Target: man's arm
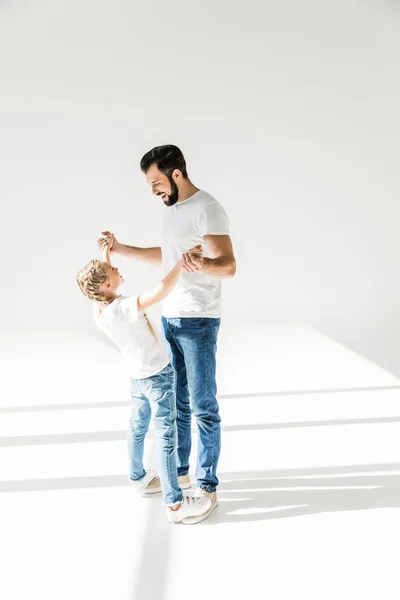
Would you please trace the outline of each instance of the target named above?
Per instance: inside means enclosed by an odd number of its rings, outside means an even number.
[[[236,272],[236,262],[231,239],[229,235],[205,235],[204,238],[207,242],[209,249],[214,258],[208,258],[200,256],[192,252],[185,253],[182,258],[182,262],[184,269],[188,272],[203,271],[208,274],[216,277],[227,278],[234,276]]]
[[[149,262],[157,265],[161,264],[162,260],[161,247],[155,247],[145,248],[129,246],[118,242],[113,236],[113,243],[110,249],[111,253],[115,253],[127,257]],[[97,243],[100,249],[103,250],[106,245],[107,236],[113,235],[110,232],[106,231],[101,234],[106,237],[99,239]]]
[[[133,258],[159,265],[162,261],[161,247],[152,247],[148,248],[134,247],[122,244],[118,244],[117,248],[114,251],[119,254],[125,256],[129,258]]]

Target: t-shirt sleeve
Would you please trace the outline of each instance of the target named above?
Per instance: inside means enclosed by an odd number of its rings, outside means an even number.
[[[200,213],[198,219],[198,228],[201,236],[210,235],[229,235],[229,230],[230,224],[229,219],[224,209],[217,201],[212,201]]]
[[[131,322],[139,320],[139,312],[137,306],[137,302],[138,298],[136,295],[131,297],[127,297],[122,299],[120,303],[120,310],[122,314],[125,319]]]

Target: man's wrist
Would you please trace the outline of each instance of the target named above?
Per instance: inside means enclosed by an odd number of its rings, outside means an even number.
[[[201,265],[200,269],[204,269],[206,270],[212,263],[213,259],[211,258],[204,257],[202,262]]]
[[[124,245],[118,242],[114,242],[114,243],[111,249],[114,253],[121,253],[122,250]]]

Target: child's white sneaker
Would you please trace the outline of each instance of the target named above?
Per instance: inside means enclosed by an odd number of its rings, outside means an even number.
[[[153,471],[152,475],[153,475],[151,479],[143,490],[142,493],[143,495],[154,494],[161,492],[161,483],[159,478]]]
[[[186,475],[178,476],[178,480],[179,486],[181,490],[185,490],[190,488],[192,484],[191,482],[190,475],[188,474]]]
[[[167,518],[172,523],[186,523],[185,519],[196,519],[196,523],[201,521],[208,516],[211,505],[211,499],[205,496],[199,497],[184,495],[180,506],[176,511],[172,510],[168,507],[166,507]]]
[[[153,476],[152,480],[148,484],[142,493],[145,495],[159,493],[162,491],[160,478],[157,476]],[[178,481],[180,489],[183,490],[190,488],[192,484],[189,475],[178,476]]]
[[[146,473],[144,477],[139,480],[132,480],[131,478],[131,483],[137,493],[142,495],[145,494],[150,493],[146,491],[151,483],[155,478],[154,470],[151,470]]]

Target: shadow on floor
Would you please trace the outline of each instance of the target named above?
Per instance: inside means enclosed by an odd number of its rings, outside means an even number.
[[[112,431],[83,432],[20,436],[0,437],[0,447],[39,446],[63,444],[88,443],[122,441],[127,440],[127,430],[115,430]],[[222,426],[222,431],[227,432],[259,430],[289,429],[332,426],[339,426],[400,423],[400,416],[393,416],[391,417],[377,417],[323,420],[315,421],[304,421],[288,422],[229,425]],[[146,439],[154,439],[154,429],[150,429]],[[197,427],[192,427],[192,433],[197,434]]]
[[[364,387],[342,388],[319,389],[303,390],[294,390],[274,391],[250,393],[228,394],[218,394],[218,400],[243,399],[277,397],[288,396],[319,395],[349,393],[364,392],[387,391],[400,390],[400,385],[391,385],[389,386],[374,386]],[[9,406],[0,407],[0,413],[7,414],[19,413],[42,412],[68,410],[90,409],[105,408],[128,407],[132,404],[130,400],[114,400],[110,401],[53,404],[18,406],[13,405]]]
[[[328,512],[363,510],[368,510],[377,508],[400,507],[400,463],[286,470],[221,473],[218,491],[219,506],[202,525],[215,525],[220,523],[257,521],[286,518]],[[129,479],[127,475],[96,476],[25,480],[0,482],[0,493],[63,490],[129,486]],[[162,514],[159,494],[153,498],[156,513]]]
[[[221,474],[218,492],[219,506],[205,522],[203,526],[223,523],[259,521],[285,518],[330,512],[368,510],[379,508],[400,507],[400,463],[396,464],[360,465],[353,466],[273,471],[261,471]]]

